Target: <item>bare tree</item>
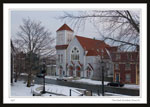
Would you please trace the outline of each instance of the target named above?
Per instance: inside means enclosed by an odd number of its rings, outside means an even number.
[[[67,12],[66,11],[64,16],[60,16],[59,19],[67,20],[73,24],[75,28],[81,28],[81,26],[85,27],[86,25],[86,23],[93,23],[94,26],[99,34],[101,38],[99,38],[109,43],[110,44],[117,45],[121,47],[125,47],[127,51],[129,48],[133,48],[134,49],[139,46],[140,24],[140,20],[139,15],[140,15],[139,11],[120,10],[108,10],[104,11],[94,10],[92,11],[82,11],[77,14],[69,13]]]
[[[37,54],[38,55],[41,57],[44,57],[49,55],[53,53],[54,52],[53,41],[54,43],[54,38],[51,37],[51,32],[50,32],[42,25],[40,21],[36,21],[32,20],[29,18],[25,19],[23,19],[23,24],[19,26],[19,31],[17,33],[17,40],[22,42],[18,45],[21,46],[21,50],[27,54],[28,54],[29,63],[28,67],[29,69],[28,78],[27,87],[30,87],[31,83],[32,67],[34,62],[33,59],[33,55]]]
[[[14,68],[15,75],[14,76],[14,81],[17,82],[17,80],[21,72],[22,67],[21,66],[23,65],[21,53],[22,55],[23,51],[22,47],[23,45],[21,40],[16,40],[18,39],[14,40],[11,40],[11,46],[12,48],[11,53],[12,53],[11,57],[11,61],[13,65],[10,66],[12,66],[11,70],[12,68],[11,72]],[[12,74],[13,76],[13,71]]]

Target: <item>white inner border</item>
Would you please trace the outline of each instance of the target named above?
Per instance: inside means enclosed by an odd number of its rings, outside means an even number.
[[[4,67],[3,74],[3,103],[107,103],[147,103],[147,5],[146,3],[136,4],[119,4],[121,3],[115,4],[102,4],[98,3],[86,4],[18,4],[3,3],[3,20],[4,18],[3,27],[4,36],[3,41],[4,41],[3,46],[4,51],[3,52],[4,57],[3,58],[3,69]],[[140,42],[140,96],[134,97],[136,96],[130,97],[106,97],[108,96],[100,97],[51,97],[25,97],[21,98],[19,97],[15,97],[13,98],[9,96],[10,94],[10,40],[11,32],[10,27],[11,29],[10,18],[10,10],[21,10],[19,11],[28,10],[39,10],[43,11],[58,10],[64,11],[62,10],[72,10],[70,9],[77,10],[91,10],[89,9],[114,10],[116,9],[121,10],[129,9],[132,10],[139,9],[141,10],[140,35],[141,35]],[[105,8],[108,7],[110,8]]]

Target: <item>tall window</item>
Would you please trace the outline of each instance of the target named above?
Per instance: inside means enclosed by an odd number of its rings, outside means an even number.
[[[60,62],[60,55],[58,53],[58,62]]]
[[[126,82],[130,82],[131,80],[131,75],[130,74],[126,74],[125,77]]]
[[[60,61],[62,64],[63,60],[63,54],[61,54],[61,61]]]
[[[115,69],[118,70],[119,68],[119,64],[117,63],[115,64],[114,65]]]
[[[125,65],[125,69],[128,70],[130,70],[130,63],[126,63]]]
[[[79,52],[78,48],[74,47],[71,52],[71,60],[79,60]]]
[[[132,54],[127,54],[127,56],[128,60],[132,60]]]
[[[63,62],[63,54],[58,54],[58,62],[61,63]]]
[[[67,42],[69,43],[71,40],[71,36],[72,35],[68,34]]]

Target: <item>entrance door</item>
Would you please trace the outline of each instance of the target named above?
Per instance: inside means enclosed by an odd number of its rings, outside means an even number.
[[[119,82],[119,74],[116,74],[116,82]]]
[[[88,79],[90,76],[90,72],[91,71],[87,70],[87,75]]]
[[[76,71],[77,75],[77,77],[80,77],[80,71]]]
[[[69,72],[71,77],[72,75],[73,77],[73,71],[71,70]]]

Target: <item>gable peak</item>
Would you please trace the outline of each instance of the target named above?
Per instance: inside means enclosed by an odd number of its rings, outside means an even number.
[[[57,31],[65,30],[72,31],[73,33],[73,31],[66,23],[62,25]]]

